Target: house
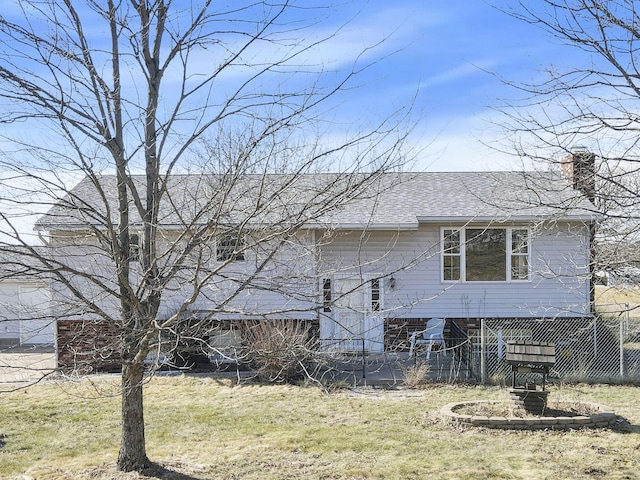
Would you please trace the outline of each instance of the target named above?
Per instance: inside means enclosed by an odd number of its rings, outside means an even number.
[[[159,221],[158,268],[164,270],[184,254],[181,269],[165,284],[158,318],[168,318],[190,297],[190,310],[218,326],[212,342],[225,346],[241,341],[241,331],[233,326],[247,320],[285,319],[310,322],[323,350],[384,352],[393,349],[408,349],[408,338],[431,318],[444,318],[467,330],[484,318],[581,318],[591,315],[590,259],[594,221],[598,218],[588,198],[566,177],[556,172],[490,172],[422,173],[387,173],[368,180],[351,196],[331,204],[338,176],[328,174],[306,175],[296,178],[277,174],[246,176],[226,190],[219,176],[175,175],[169,179]],[[64,310],[58,314],[58,341],[62,363],[73,361],[69,355],[108,337],[113,328],[97,317],[117,316],[119,305],[110,254],[101,237],[106,225],[113,221],[115,177],[103,176],[98,183],[87,178],[35,225],[47,238],[50,255],[74,267],[69,283],[93,302],[74,306],[68,286],[52,284],[53,307]],[[139,235],[132,234],[131,256],[140,256]],[[175,248],[197,240],[197,249]],[[133,232],[140,220],[132,218]]]
[[[0,254],[0,346],[10,347],[23,346],[53,346],[55,341],[55,324],[51,315],[51,311],[49,282],[30,273],[29,268],[25,263],[25,256],[12,253],[8,248]],[[16,246],[12,249],[16,252],[20,249]]]

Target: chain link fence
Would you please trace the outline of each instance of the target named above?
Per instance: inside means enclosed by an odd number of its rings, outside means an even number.
[[[550,377],[566,381],[594,381],[607,382],[636,381],[640,380],[640,319],[630,317],[629,310],[621,309],[617,315],[572,319],[526,320],[490,319],[482,321],[481,328],[469,331],[471,346],[471,369],[478,380],[484,383],[509,383],[512,369],[506,362],[506,347],[509,342],[516,341],[551,342],[555,344],[556,362],[550,373]]]

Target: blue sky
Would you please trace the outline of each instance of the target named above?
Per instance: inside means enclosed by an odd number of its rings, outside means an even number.
[[[392,2],[380,0],[338,0],[333,9],[319,13],[329,17],[309,34],[308,41],[333,33],[336,27],[342,25],[338,35],[309,52],[303,64],[339,74],[352,67],[362,50],[387,38],[382,44],[361,56],[358,65],[375,62],[358,77],[354,88],[338,97],[339,102],[331,112],[335,132],[381,117],[415,98],[414,114],[419,120],[412,139],[422,152],[412,170],[445,171],[501,170],[523,168],[519,160],[491,148],[485,144],[503,146],[502,135],[491,122],[502,122],[495,110],[501,99],[517,96],[517,92],[503,84],[498,75],[517,83],[539,78],[543,69],[555,65],[574,65],[581,59],[572,48],[560,45],[539,29],[511,17],[494,7],[507,8],[515,2],[494,0],[396,0]],[[211,59],[203,54],[196,63],[196,68],[211,68]],[[540,0],[527,1],[529,8],[543,7]],[[103,32],[97,29],[91,35],[99,41]],[[314,0],[304,0],[301,5],[312,5]],[[9,11],[5,1],[0,0],[5,12]],[[22,125],[14,125],[15,130],[24,132]],[[238,75],[248,74],[240,69]],[[230,80],[234,81],[232,70]]]
[[[333,134],[339,135],[341,131],[381,117],[415,99],[413,116],[420,119],[412,139],[422,150],[418,161],[412,168],[418,170],[447,171],[458,170],[499,170],[522,167],[516,160],[485,145],[500,145],[501,134],[492,122],[502,121],[495,109],[501,99],[517,96],[517,91],[502,84],[498,76],[519,83],[539,78],[541,70],[552,65],[571,65],[578,61],[574,49],[558,44],[542,31],[510,16],[495,7],[507,9],[516,2],[509,0],[396,0],[392,2],[380,0],[337,0],[332,8],[315,10],[306,7],[328,2],[321,0],[304,0],[298,3],[305,8],[292,11],[293,18],[308,16],[323,19],[311,30],[305,31],[307,41],[330,35],[341,25],[338,35],[307,52],[308,58],[296,57],[296,62],[302,62],[312,72],[316,69],[340,74],[351,68],[360,54],[357,66],[375,62],[357,76],[352,88],[339,97],[335,110],[330,111]],[[196,71],[208,72],[217,59],[209,51],[191,56]],[[240,78],[252,73],[238,68],[226,77],[231,89],[236,88]],[[94,42],[98,45],[107,37],[103,26],[88,29]],[[268,48],[251,52],[258,58],[269,58],[283,52]],[[526,3],[532,9],[543,8],[543,1],[531,0]],[[189,3],[176,0],[176,8],[188,8]],[[24,132],[22,125],[13,126],[18,136]],[[5,12],[12,12],[5,0],[0,0]],[[363,50],[384,40],[381,44],[361,55]],[[129,83],[135,90],[135,80],[132,76]],[[314,81],[313,75],[301,76]]]
[[[362,3],[361,12],[350,28],[363,31],[362,39],[373,40],[382,34],[390,34],[391,38],[381,51],[400,50],[369,71],[363,87],[353,95],[354,110],[364,112],[372,105],[380,105],[382,101],[401,102],[417,91],[416,110],[423,115],[418,131],[419,141],[426,147],[415,169],[436,171],[499,170],[522,167],[515,159],[482,144],[504,145],[501,140],[504,136],[492,123],[502,121],[495,109],[503,99],[517,97],[519,93],[501,82],[497,76],[519,83],[541,78],[541,71],[553,65],[571,65],[580,60],[575,50],[565,45],[561,45],[540,29],[509,16],[491,5],[506,9],[515,2],[494,0],[489,3],[482,0],[403,0],[392,2],[374,0]],[[542,7],[542,2],[535,0],[527,3],[530,8]]]

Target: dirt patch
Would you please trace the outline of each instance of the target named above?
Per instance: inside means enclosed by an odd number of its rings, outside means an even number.
[[[495,402],[479,403],[471,405],[466,405],[456,410],[456,413],[463,415],[472,415],[492,417],[504,417],[533,418],[537,416],[523,408],[515,406],[509,402]],[[593,415],[599,413],[599,409],[591,405],[578,402],[556,402],[548,406],[545,410],[543,416],[548,417],[574,417],[588,415]]]

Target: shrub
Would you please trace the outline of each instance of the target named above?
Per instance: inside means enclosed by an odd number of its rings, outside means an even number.
[[[429,363],[418,363],[414,365],[409,367],[404,370],[404,381],[406,386],[410,388],[414,388],[422,386],[428,383],[428,379],[427,376],[430,371],[430,367]]]
[[[243,334],[243,347],[245,351],[245,357],[256,371],[260,380],[276,383],[293,383],[311,375],[310,371],[314,355],[315,340],[311,334],[310,326],[307,322],[290,320],[264,320],[250,323]]]

